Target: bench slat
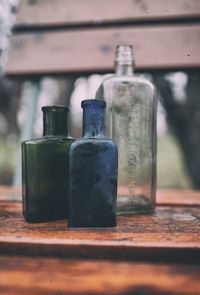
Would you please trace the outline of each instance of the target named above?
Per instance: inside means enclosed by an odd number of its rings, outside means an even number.
[[[90,72],[112,71],[113,67],[114,52],[116,44],[133,44],[135,53],[136,63],[137,69],[169,69],[200,68],[200,42],[200,25],[172,25],[170,26],[145,26],[124,27],[101,29],[95,29],[73,30],[69,31],[65,30],[54,32],[47,32],[19,34],[15,34],[11,40],[11,49],[8,57],[7,74],[17,75],[30,74]]]
[[[101,258],[134,260],[175,261],[193,261],[197,262],[200,258],[200,236],[199,207],[177,206],[169,207],[157,206],[155,213],[151,215],[118,216],[118,228],[98,229],[67,229],[67,220],[34,224],[26,223],[22,216],[21,202],[4,201],[0,201],[0,252],[3,253],[13,254],[44,255],[80,258]]]
[[[144,1],[136,0],[100,0],[102,1],[94,0],[47,0],[43,1],[27,0],[21,0],[21,5],[19,10],[16,27],[41,26],[73,25],[80,24],[96,24],[116,22],[136,21],[164,19],[178,19],[182,18],[186,19],[200,16],[200,1],[196,0],[184,1],[186,0],[176,0],[178,1],[170,0],[166,1],[160,0],[142,0]]]
[[[27,294],[31,295],[58,294],[148,294],[176,294],[180,295],[193,294],[199,294],[200,284],[198,279],[199,277],[200,266],[196,265],[143,263],[131,262],[102,261],[94,260],[90,261],[86,260],[74,260],[53,258],[35,257],[0,256],[0,278],[1,294],[12,295],[10,294],[23,295]]]

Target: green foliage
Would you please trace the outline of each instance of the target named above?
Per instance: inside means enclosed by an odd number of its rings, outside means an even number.
[[[158,165],[157,166],[157,174],[158,188],[178,188],[183,189],[192,187],[192,183],[190,178],[184,166],[184,161],[181,150],[177,141],[175,137],[168,133],[167,134],[158,138],[158,151],[157,156],[158,154],[157,161]]]
[[[2,139],[0,139],[0,184],[5,184],[10,185],[12,181],[13,173],[16,161],[16,149],[11,145],[4,140]]]

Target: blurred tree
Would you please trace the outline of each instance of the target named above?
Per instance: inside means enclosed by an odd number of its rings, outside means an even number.
[[[0,0],[0,73],[2,73],[5,64],[6,56],[9,45],[9,37],[11,34],[11,30],[13,25],[15,21],[15,17],[17,10],[19,2],[19,0]]]
[[[0,111],[5,117],[8,121],[9,122],[8,127],[8,133],[14,133],[18,134],[19,130],[18,131],[17,118],[17,112],[19,105],[19,100],[21,89],[22,83],[19,81],[13,81],[11,82],[7,80],[2,76],[0,76]]]
[[[15,20],[15,16],[18,6],[19,0],[0,0],[0,112],[6,117],[9,122],[9,128],[8,132],[18,132],[16,121],[16,110],[18,107],[18,99],[21,86],[20,82],[12,82],[7,81],[3,75],[3,72],[6,58],[6,54],[8,49],[9,43],[9,37],[11,34],[11,29]]]
[[[186,166],[191,177],[195,188],[200,188],[200,145],[200,74],[196,71],[188,73],[188,79],[186,87],[186,98],[185,102],[178,102],[175,97],[171,87],[170,82],[166,79],[164,74],[158,73],[154,73],[153,76],[154,82],[157,88],[161,95],[161,101],[165,109],[166,109],[168,122],[170,126],[177,138],[180,143],[183,153],[185,160]]]
[[[69,76],[71,77],[63,78],[59,78],[56,80],[59,86],[59,103],[63,105],[65,105],[69,107],[70,101],[70,97],[74,88],[74,84],[77,78],[76,76]]]

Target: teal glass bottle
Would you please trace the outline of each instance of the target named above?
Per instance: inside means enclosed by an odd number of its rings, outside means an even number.
[[[23,214],[26,220],[30,222],[40,222],[66,218],[68,210],[67,206],[68,202],[69,164],[69,148],[74,139],[68,138],[67,117],[68,108],[63,106],[47,106],[42,107],[43,115],[43,136],[40,138],[32,139],[22,142],[21,146],[22,152],[22,185],[23,207]]]
[[[117,159],[118,161],[117,147],[110,139],[106,139],[105,135],[104,120],[104,110],[106,106],[105,102],[92,99],[82,101],[81,105],[83,109],[83,137],[72,144],[70,148],[70,172],[69,195],[69,210],[68,223],[70,227],[112,227],[116,226],[116,208],[117,186]]]

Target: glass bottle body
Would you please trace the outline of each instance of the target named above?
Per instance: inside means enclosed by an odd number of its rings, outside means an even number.
[[[69,197],[69,217],[68,221],[70,227],[111,227],[116,226],[116,207],[117,185],[117,146],[110,140],[105,138],[102,128],[103,128],[102,121],[104,117],[101,117],[102,111],[101,107],[97,106],[94,99],[90,106],[87,105],[89,100],[86,100],[84,105],[83,124],[83,138],[74,142],[70,148],[70,174]]]
[[[49,117],[53,114],[46,114],[45,117],[48,117],[44,125],[44,137],[33,139],[22,142],[21,149],[22,147],[22,184],[23,206],[23,214],[26,220],[30,222],[38,222],[66,218],[68,210],[67,205],[69,173],[69,149],[71,144],[74,140],[67,137],[65,122],[66,124],[66,118],[60,118],[57,120],[54,115],[49,121]]]
[[[117,208],[118,214],[149,213],[153,211],[155,206],[156,180],[156,110],[157,104],[154,87],[151,83],[144,79],[138,78],[133,75],[133,71],[132,64],[127,65],[121,64],[118,66],[116,74],[104,80],[97,92],[96,98],[105,100],[107,103],[106,126],[110,136],[117,145],[119,157],[118,162],[118,189]]]

